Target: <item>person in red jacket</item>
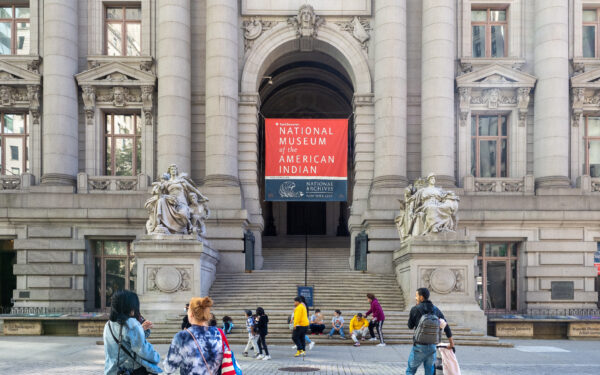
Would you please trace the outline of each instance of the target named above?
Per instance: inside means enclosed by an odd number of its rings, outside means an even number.
[[[383,335],[382,327],[385,320],[385,316],[382,308],[375,296],[371,293],[368,293],[367,296],[368,301],[370,304],[370,309],[366,312],[365,317],[368,317],[371,313],[373,316],[369,324],[369,330],[371,337],[370,341],[376,341],[377,339],[375,336],[374,329],[376,329],[380,343],[376,346],[386,346]]]

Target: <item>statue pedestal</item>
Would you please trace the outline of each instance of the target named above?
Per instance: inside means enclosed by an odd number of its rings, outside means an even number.
[[[402,242],[400,248],[394,251],[393,262],[397,280],[403,291],[407,311],[415,304],[415,297],[416,289],[423,287],[429,288],[431,294],[430,300],[439,307],[451,323],[463,325],[483,333],[487,333],[487,319],[476,300],[475,268],[479,245],[476,241],[462,240],[455,232],[450,232],[423,236],[413,236]]]
[[[207,296],[216,275],[216,265],[219,260],[219,253],[211,248],[208,242],[198,240],[196,235],[141,235],[133,243],[133,251],[136,257],[137,269],[136,291],[140,299],[141,310],[152,320],[162,319],[183,312],[185,305],[193,297]]]

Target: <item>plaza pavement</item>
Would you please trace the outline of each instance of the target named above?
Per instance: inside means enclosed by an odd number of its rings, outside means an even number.
[[[579,374],[583,375],[600,374],[600,341],[536,340],[510,340],[515,344],[515,348],[473,347],[457,347],[457,355],[464,375],[509,375]],[[407,345],[390,346],[383,348],[364,346],[357,348],[350,346],[321,346],[317,344],[304,360],[292,358],[291,342],[289,346],[274,346],[270,348],[273,360],[269,361],[259,361],[243,357],[241,346],[232,346],[245,375],[280,375],[292,373],[277,370],[283,367],[300,366],[319,368],[320,371],[306,373],[316,375],[348,375],[352,374],[371,375],[404,374],[406,363],[411,347]],[[0,336],[0,375],[59,375],[68,374],[77,375],[102,374],[104,362],[103,346],[96,345],[97,338],[39,336],[21,337],[12,337]],[[168,349],[168,345],[157,345],[162,360]],[[418,374],[423,374],[422,368]]]

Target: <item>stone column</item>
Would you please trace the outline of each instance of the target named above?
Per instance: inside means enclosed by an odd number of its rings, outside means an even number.
[[[75,185],[78,168],[78,91],[74,76],[78,70],[78,0],[45,0],[43,4],[43,44],[44,48],[43,59],[43,115],[42,138],[43,145],[42,178],[42,183],[50,185]]]
[[[432,172],[436,174],[439,184],[446,186],[455,186],[455,117],[454,113],[455,99],[454,89],[456,42],[456,19],[455,6],[456,0],[423,0],[422,29],[422,89],[421,112],[421,174],[426,175]]]
[[[238,80],[238,41],[239,37],[238,10],[238,0],[207,0],[206,15],[207,22],[206,41],[206,174],[205,183],[209,185],[238,185]]]
[[[169,164],[176,163],[182,171],[191,171],[191,33],[190,0],[157,0],[157,65],[158,87],[157,164],[157,173],[165,173]]]
[[[406,138],[407,109],[406,98],[407,94],[406,29],[406,16],[405,1],[391,0],[375,0],[375,31],[374,48],[375,56],[374,79],[375,131],[375,158],[373,187],[397,187],[406,185],[406,149],[407,145]]]
[[[563,0],[535,0],[535,74],[538,78],[535,93],[534,120],[534,174],[537,186],[548,187],[569,187],[569,176],[569,71],[568,52],[569,48],[568,29],[569,11],[567,2]]]

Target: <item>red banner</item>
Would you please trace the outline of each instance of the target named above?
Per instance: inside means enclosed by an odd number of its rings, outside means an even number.
[[[346,192],[347,168],[348,123],[347,119],[265,119],[265,137],[266,149],[265,176],[267,184],[267,200],[345,200]],[[284,181],[288,182],[282,187]]]

